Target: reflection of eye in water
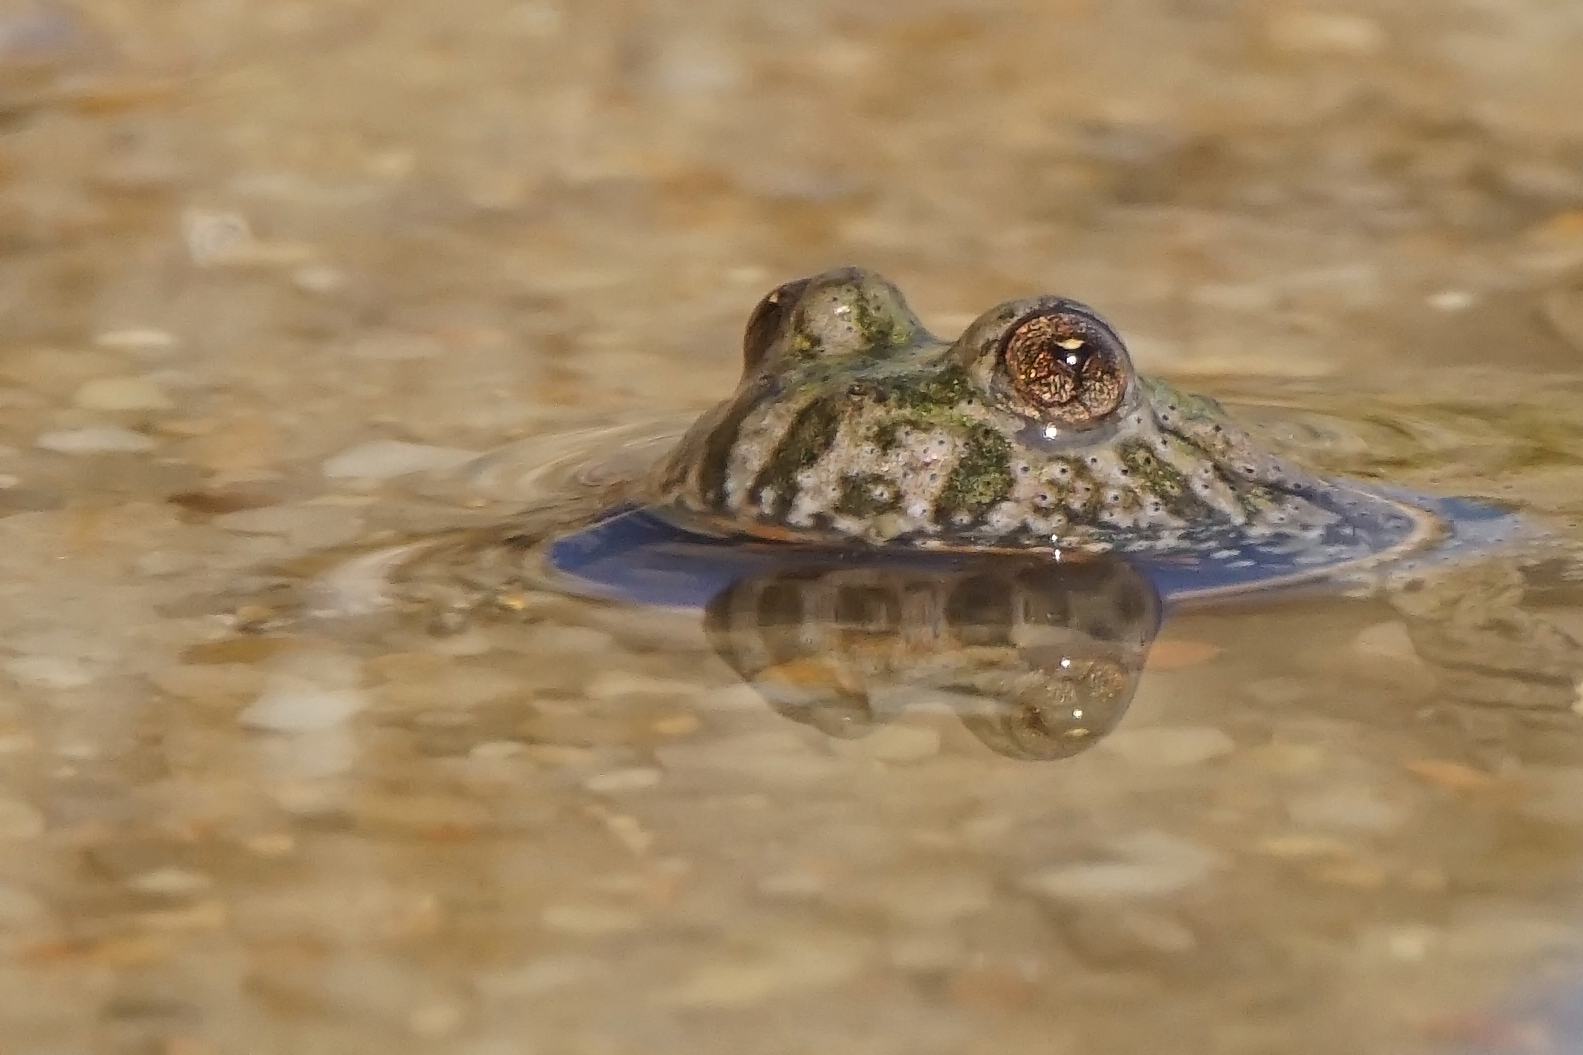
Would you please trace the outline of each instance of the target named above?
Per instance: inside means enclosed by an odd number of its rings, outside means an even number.
[[[947,567],[830,565],[781,569],[736,581],[707,605],[706,628],[714,648],[778,713],[837,737],[860,738],[914,704],[943,702],[986,746],[1009,757],[1046,760],[1064,758],[1082,751],[1114,728],[1130,704],[1160,620],[1160,599],[1148,580],[1125,562],[1105,558],[1065,564],[1012,555],[986,555]]]

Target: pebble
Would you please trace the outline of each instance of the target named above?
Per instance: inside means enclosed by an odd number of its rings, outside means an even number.
[[[540,1055],[541,1049],[532,1041],[520,1036],[498,1037],[483,1036],[457,1041],[446,1049],[453,1055]],[[585,1050],[594,1050],[585,1042],[583,1046]]]
[[[213,884],[213,879],[202,873],[174,867],[157,869],[137,875],[129,881],[129,886],[143,893],[172,897],[187,896],[207,891]]]
[[[1178,726],[1119,730],[1101,742],[1102,749],[1117,755],[1126,762],[1135,766],[1165,768],[1200,764],[1229,754],[1235,750],[1235,742],[1224,732],[1214,727]]]
[[[228,211],[191,209],[182,218],[183,234],[191,260],[201,268],[235,262],[247,256],[254,245],[254,238],[248,220],[239,213]]]
[[[643,917],[641,913],[632,909],[586,904],[560,904],[548,906],[541,912],[540,918],[546,928],[562,933],[582,937],[599,937],[632,931],[642,925]]]
[[[42,834],[45,829],[45,819],[42,813],[32,806],[19,800],[0,798],[0,841],[23,841],[35,838]]]
[[[163,410],[173,408],[173,402],[156,383],[142,377],[110,377],[91,380],[79,387],[73,397],[73,404],[84,409],[108,411]]]
[[[650,50],[648,70],[651,86],[664,93],[681,96],[711,96],[728,92],[737,86],[744,76],[739,60],[726,43],[706,34],[686,35],[679,34],[648,42]]]
[[[178,342],[174,335],[167,331],[158,329],[130,327],[102,332],[94,336],[94,342],[98,347],[150,356],[160,356],[168,354],[176,348]]]
[[[784,943],[755,955],[742,956],[699,965],[677,987],[661,994],[660,1001],[674,1007],[699,1008],[725,1008],[755,1005],[784,994],[828,988],[852,977],[862,969],[867,957],[867,945],[851,937],[826,934],[817,940],[810,937]]]
[[[654,719],[649,725],[650,730],[659,736],[670,738],[686,736],[698,731],[703,725],[697,714],[687,713],[679,713]]]
[[[296,848],[296,839],[290,832],[263,832],[241,839],[241,845],[249,852],[264,858],[278,858],[290,853]]]
[[[892,877],[875,890],[877,904],[886,914],[905,923],[924,926],[945,925],[982,913],[991,906],[994,895],[993,884],[980,874],[935,869],[914,871]]]
[[[523,690],[522,680],[508,672],[484,667],[468,667],[440,671],[423,678],[408,680],[393,680],[381,687],[380,694],[387,703],[409,709],[429,712],[466,710],[504,697],[519,696]]]
[[[1042,871],[1027,878],[1023,885],[1032,892],[1061,901],[1106,901],[1167,895],[1202,881],[1222,866],[1220,855],[1201,845],[1164,832],[1144,831],[1115,840],[1109,847],[1112,859],[1060,866]]]
[[[1312,794],[1297,796],[1287,801],[1287,814],[1295,824],[1305,827],[1326,830],[1352,830],[1381,832],[1393,830],[1403,824],[1409,816],[1409,808],[1404,804],[1389,802],[1367,788],[1346,788],[1342,787]]]
[[[1403,963],[1422,963],[1443,939],[1443,930],[1432,925],[1413,923],[1396,923],[1367,928],[1361,936],[1357,944],[1363,949],[1380,957]]]
[[[666,770],[695,771],[735,774],[750,777],[757,782],[788,784],[810,784],[832,779],[841,767],[832,757],[810,749],[793,731],[741,734],[705,743],[691,742],[664,744],[655,748],[655,757]]]
[[[607,700],[630,696],[646,696],[691,698],[698,694],[700,688],[694,683],[644,676],[622,671],[606,671],[595,676],[584,689],[590,699]]]
[[[610,834],[631,853],[640,856],[647,853],[656,838],[655,834],[643,828],[640,822],[635,818],[623,815],[606,817],[605,825]]]
[[[1295,775],[1315,772],[1329,763],[1330,753],[1324,746],[1316,744],[1276,742],[1256,747],[1247,752],[1247,761],[1267,771],[1287,775]]]
[[[592,766],[600,759],[601,753],[592,748],[565,744],[543,743],[528,743],[521,745],[520,755],[532,764],[550,767],[575,769]]]
[[[278,785],[299,784],[287,794],[303,793],[310,799],[318,798],[324,790],[301,786],[342,774],[351,768],[359,758],[359,746],[355,738],[343,726],[330,729],[285,736],[262,737],[251,745],[259,772],[269,781]],[[305,810],[311,812],[318,807],[314,806]]]
[[[509,26],[527,35],[537,38],[548,38],[559,34],[564,26],[566,16],[562,5],[555,0],[522,0],[508,11]]]
[[[28,655],[7,660],[4,665],[6,671],[20,684],[36,688],[55,690],[66,690],[84,687],[96,680],[96,675],[80,660],[72,657],[44,655]]]
[[[41,449],[64,454],[134,453],[149,451],[157,445],[152,438],[132,430],[117,426],[101,426],[52,431],[39,435],[34,444]]]
[[[1343,861],[1355,858],[1355,849],[1352,845],[1333,836],[1321,836],[1305,834],[1287,834],[1265,838],[1258,843],[1258,849],[1269,856],[1284,860],[1308,860],[1325,859]]]
[[[475,979],[474,988],[483,999],[509,1002],[561,989],[605,974],[609,968],[603,961],[587,955],[578,954],[549,955],[521,965],[483,973]]]
[[[527,751],[527,745],[520,741],[506,740],[493,740],[475,744],[468,752],[469,758],[485,762],[492,762],[524,757]]]
[[[342,724],[366,707],[366,698],[360,690],[353,688],[327,688],[294,679],[273,684],[239,715],[239,722],[249,728],[278,733],[300,733],[329,729]]]
[[[959,825],[958,832],[963,844],[976,849],[988,849],[1002,844],[1017,835],[1019,819],[1013,813],[987,813],[968,818]]]
[[[455,468],[477,457],[477,452],[462,449],[387,440],[368,443],[350,449],[328,459],[322,465],[322,473],[328,478],[382,480],[419,472],[442,471]]]
[[[634,767],[597,774],[586,779],[583,783],[584,788],[597,794],[614,794],[651,788],[660,783],[663,775],[660,770],[646,767]]]
[[[1402,770],[1428,784],[1446,790],[1462,792],[1480,792],[1490,790],[1498,785],[1497,778],[1488,773],[1454,761],[1442,759],[1417,759],[1403,763]]]
[[[1428,306],[1438,311],[1452,313],[1464,311],[1474,306],[1478,300],[1477,296],[1469,292],[1461,290],[1448,289],[1435,292],[1427,296],[1424,301]]]
[[[294,285],[307,292],[320,295],[330,294],[344,287],[349,279],[346,272],[333,266],[322,264],[306,264],[293,271],[291,278]]]
[[[1379,23],[1364,16],[1334,11],[1290,10],[1277,13],[1270,17],[1265,26],[1267,39],[1274,49],[1288,53],[1321,56],[1364,56],[1379,52],[1386,44],[1386,33]]]

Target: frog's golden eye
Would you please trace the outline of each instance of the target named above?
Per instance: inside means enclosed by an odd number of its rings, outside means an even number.
[[[1132,368],[1122,342],[1106,325],[1087,313],[1062,309],[1043,309],[1020,318],[1002,337],[999,354],[1005,375],[1014,393],[1042,418],[1077,429],[1097,423],[1114,413],[1127,396]]]
[[[812,280],[804,279],[779,286],[760,301],[750,316],[744,332],[743,346],[744,372],[749,374],[760,365],[772,344],[780,335],[791,312]]]

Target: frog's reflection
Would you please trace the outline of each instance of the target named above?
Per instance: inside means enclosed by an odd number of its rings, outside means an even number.
[[[1082,751],[1115,728],[1134,696],[1150,644],[1160,626],[1161,599],[1147,578],[1121,560],[1096,558],[1072,564],[993,554],[946,567],[826,565],[775,570],[736,581],[707,605],[705,625],[713,647],[778,713],[839,738],[861,737],[916,702],[945,702],[981,742],[1004,756],[1035,760],[1063,759]]]

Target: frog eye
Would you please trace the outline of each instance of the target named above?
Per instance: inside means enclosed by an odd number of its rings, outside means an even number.
[[[764,297],[754,309],[745,328],[743,341],[744,373],[751,373],[762,363],[770,347],[781,333],[790,314],[809,285],[810,278],[781,285]]]
[[[1022,317],[1007,330],[1000,343],[1000,360],[1013,392],[1042,418],[1079,429],[1099,422],[1117,410],[1126,397],[1133,372],[1125,348],[1112,330],[1094,316],[1066,308],[1039,310]]]

